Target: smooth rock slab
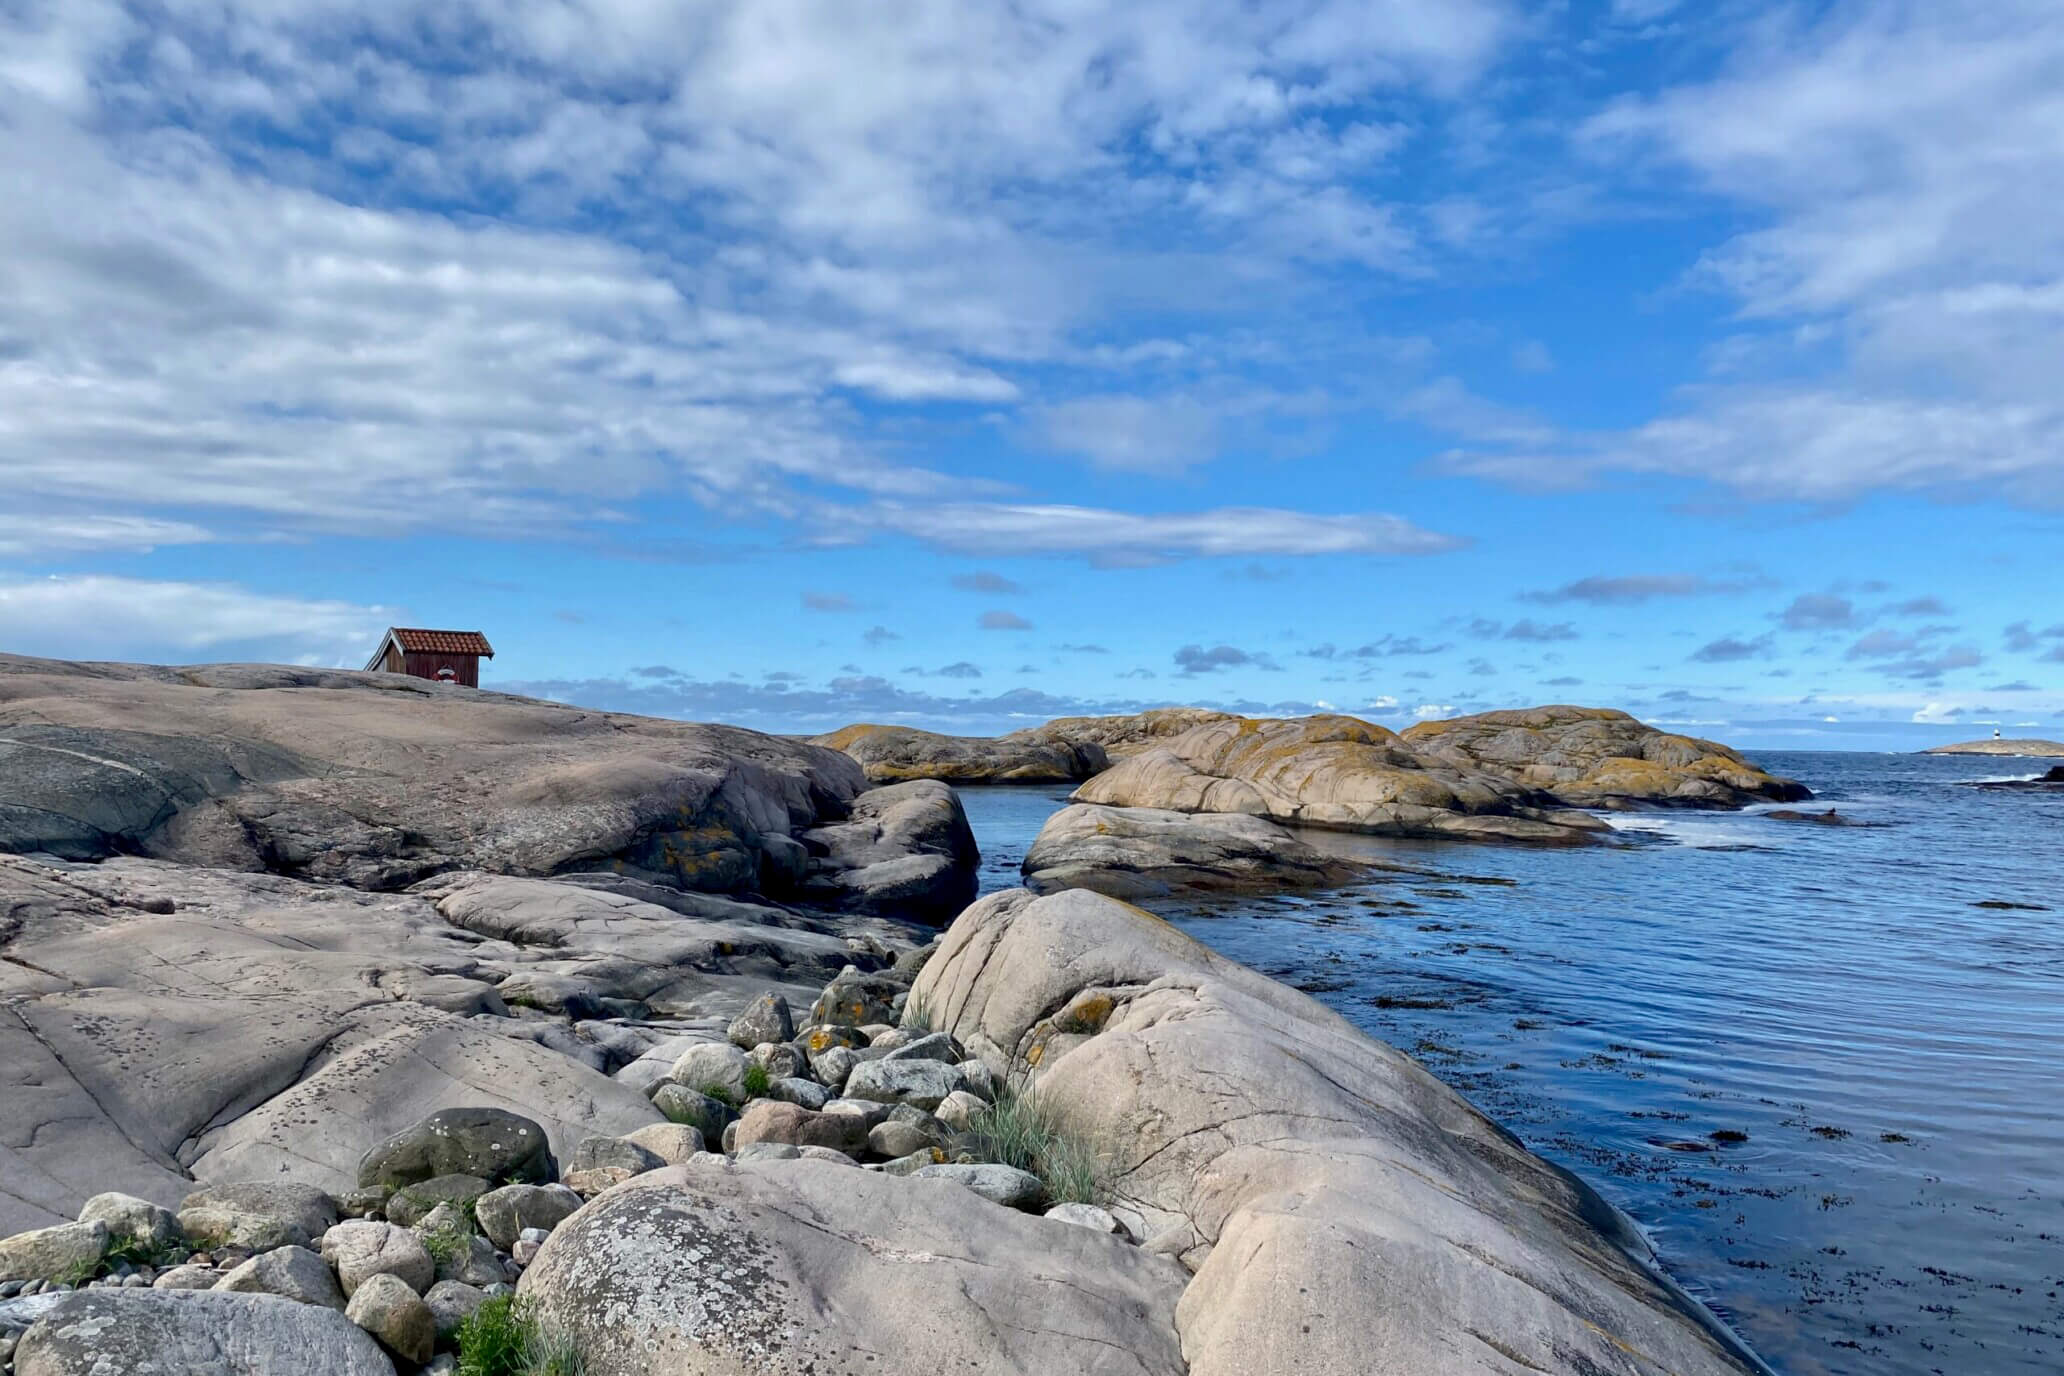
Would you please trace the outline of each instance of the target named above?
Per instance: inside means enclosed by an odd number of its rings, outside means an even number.
[[[184,1293],[143,1289],[83,1291],[71,1295],[25,1333],[15,1355],[15,1376],[280,1376],[394,1376],[394,1365],[373,1338],[335,1310],[265,1294]]]
[[[967,1194],[947,1182],[896,1178],[807,1160],[730,1165],[712,1162],[653,1172],[598,1200],[553,1233],[518,1288],[538,1304],[540,1319],[571,1334],[586,1354],[588,1376],[675,1376],[687,1372],[722,1372],[729,1376],[903,1372],[980,1372],[990,1376],[1179,1376],[1185,1369],[1170,1317],[1186,1276],[1176,1264],[1091,1232],[998,1211],[971,1230]]]

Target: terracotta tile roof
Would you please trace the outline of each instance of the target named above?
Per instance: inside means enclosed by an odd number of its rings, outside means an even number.
[[[476,655],[492,657],[495,652],[482,633],[475,631],[458,631],[395,627],[390,632],[405,653],[417,653]]]

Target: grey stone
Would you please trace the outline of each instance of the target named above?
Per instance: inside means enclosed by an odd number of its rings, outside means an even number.
[[[947,1164],[927,1166],[916,1172],[917,1178],[933,1178],[950,1180],[995,1203],[1014,1209],[1038,1209],[1046,1202],[1046,1186],[1037,1176],[1009,1166],[995,1163]]]
[[[289,1245],[310,1246],[338,1219],[333,1200],[321,1189],[285,1181],[240,1181],[211,1185],[185,1196],[178,1210],[178,1223],[188,1239],[198,1247],[238,1246],[257,1252]]]
[[[933,1060],[956,1066],[963,1058],[964,1053],[956,1040],[947,1032],[936,1032],[908,1038],[903,1044],[891,1048],[884,1059],[888,1061],[911,1060]]]
[[[913,1176],[925,1168],[946,1163],[946,1154],[940,1148],[926,1147],[903,1157],[896,1158],[883,1163],[880,1168],[882,1173],[896,1177]]]
[[[1080,802],[1049,817],[1022,863],[1026,886],[1040,893],[1082,887],[1131,901],[1144,901],[1179,893],[1250,893],[1347,883],[1367,873],[1367,866],[1324,853],[1273,821],[1239,812],[1193,812],[1141,806],[1112,807]]]
[[[957,1131],[969,1131],[975,1117],[991,1105],[967,1090],[958,1090],[943,1099],[935,1111],[940,1120]]]
[[[813,1025],[829,1025],[855,1028],[872,1023],[893,1023],[892,1000],[904,987],[891,976],[864,973],[850,965],[833,978],[813,1005],[811,1015]],[[817,1048],[813,1046],[809,1050],[814,1055]]]
[[[254,1256],[221,1278],[213,1287],[216,1291],[272,1294],[303,1303],[321,1305],[341,1311],[346,1306],[346,1297],[332,1269],[320,1256],[304,1247],[288,1246]]]
[[[961,1061],[958,1066],[962,1073],[964,1091],[984,1101],[994,1103],[999,1087],[996,1075],[986,1063],[976,1059]]]
[[[803,1073],[806,1068],[806,1057],[791,1045],[784,1043],[761,1043],[749,1053],[750,1063],[764,1071],[770,1081],[794,1077]]]
[[[1097,1205],[1077,1202],[1067,1202],[1055,1205],[1045,1211],[1046,1218],[1088,1228],[1106,1234],[1123,1235],[1124,1229],[1115,1216]]]
[[[735,1110],[731,1105],[680,1084],[669,1083],[661,1086],[654,1094],[651,1103],[671,1122],[696,1128],[707,1139],[714,1139],[722,1133],[725,1125],[735,1117]]]
[[[677,1167],[643,1176],[598,1201],[555,1233],[526,1273],[521,1287],[543,1321],[567,1333],[583,1350],[590,1376],[644,1376],[683,1371],[855,1371],[881,1368],[882,1354],[895,1353],[891,1369],[902,1372],[981,1372],[988,1376],[1179,1376],[1185,1369],[1171,1319],[1185,1276],[1179,1267],[1110,1238],[997,1210],[970,1229],[967,1195],[958,1189],[808,1159]],[[837,1323],[797,1322],[811,1314],[838,1314]]]
[[[823,1161],[838,1165],[857,1167],[860,1163],[848,1154],[831,1148],[812,1145],[807,1145],[797,1148],[798,1159]]]
[[[662,1157],[639,1143],[626,1138],[591,1136],[580,1141],[569,1161],[569,1168],[576,1171],[603,1168],[622,1168],[633,1174],[659,1168],[667,1163]]]
[[[634,1143],[651,1152],[667,1165],[680,1165],[706,1148],[705,1138],[699,1130],[689,1125],[668,1122],[650,1125],[625,1135],[623,1140]]]
[[[835,1093],[841,1091],[852,1070],[859,1062],[859,1057],[853,1049],[843,1046],[833,1046],[810,1057],[810,1064],[812,1072],[819,1082]]]
[[[544,1129],[533,1120],[490,1106],[442,1109],[374,1146],[359,1163],[359,1183],[364,1186],[398,1187],[449,1175],[471,1175],[492,1183],[548,1181],[554,1173],[550,1145]]]
[[[399,1188],[387,1201],[384,1210],[387,1220],[404,1227],[413,1227],[441,1204],[452,1203],[470,1207],[472,1202],[488,1192],[492,1187],[486,1179],[475,1175],[456,1174],[441,1176]]]
[[[508,1250],[523,1231],[531,1228],[552,1229],[578,1209],[582,1202],[576,1194],[562,1185],[545,1186],[511,1185],[491,1192],[476,1202],[474,1212],[482,1230],[497,1247]]]
[[[738,1147],[734,1157],[738,1162],[795,1160],[800,1159],[802,1150],[791,1144],[775,1142],[754,1142]]]
[[[935,1110],[946,1097],[961,1087],[961,1076],[953,1065],[931,1060],[880,1061],[866,1062],[854,1068],[845,1085],[847,1097],[870,1099],[893,1104],[910,1104],[926,1110]]]
[[[727,1037],[737,1047],[749,1050],[763,1043],[785,1043],[795,1036],[795,1026],[792,1013],[786,997],[779,990],[769,990],[758,997],[730,1023],[727,1029]]]
[[[854,911],[893,914],[944,924],[976,895],[979,852],[958,795],[943,782],[920,780],[868,790],[853,801],[846,821],[806,829],[799,838],[813,853],[801,892],[808,901]],[[883,1020],[854,1018],[854,1022]]]
[[[204,1290],[213,1288],[222,1275],[211,1266],[192,1263],[186,1263],[169,1268],[158,1274],[152,1282],[153,1289],[164,1290]]]
[[[279,1376],[283,1373],[320,1373],[324,1376],[394,1376],[393,1365],[374,1340],[337,1310],[270,1295],[146,1290],[98,1290],[71,1294],[24,1334],[15,1353],[15,1376]]]
[[[54,1278],[97,1266],[110,1247],[111,1239],[106,1223],[97,1221],[66,1223],[18,1234],[0,1241],[0,1280],[25,1280]]]
[[[402,1361],[416,1365],[428,1362],[434,1353],[437,1323],[430,1308],[416,1291],[391,1273],[369,1275],[353,1292],[345,1312],[349,1320],[372,1335],[385,1348]]]
[[[832,1091],[812,1080],[795,1076],[775,1080],[770,1084],[766,1098],[795,1105],[812,1110],[820,1110],[830,1100]]]
[[[880,1123],[889,1120],[895,1106],[873,1100],[842,1098],[830,1099],[823,1107],[823,1112],[856,1115],[864,1120],[866,1128],[870,1129]]]
[[[323,1235],[320,1256],[334,1268],[346,1296],[355,1296],[360,1286],[378,1275],[393,1275],[417,1295],[427,1289],[436,1279],[436,1264],[419,1238],[409,1230],[389,1223],[357,1220],[338,1224]]]
[[[728,1043],[709,1042],[689,1047],[676,1061],[669,1075],[676,1083],[686,1088],[735,1104],[742,1104],[745,1098],[744,1077],[749,1062],[746,1052]]]
[[[456,1281],[445,1280],[435,1283],[423,1297],[425,1305],[431,1312],[437,1338],[442,1341],[450,1340],[464,1321],[488,1299],[486,1290]]]
[[[79,1214],[80,1222],[99,1221],[107,1225],[113,1247],[131,1246],[154,1252],[169,1248],[181,1241],[182,1235],[176,1215],[164,1206],[119,1192],[97,1194],[86,1201]]]

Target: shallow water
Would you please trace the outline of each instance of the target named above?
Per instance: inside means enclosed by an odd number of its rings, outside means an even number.
[[[1978,1376],[2064,1371],[2064,792],[1989,791],[1960,781],[2039,774],[2032,760],[1771,752],[1757,760],[1814,787],[1816,803],[1882,826],[1831,828],[1741,814],[1616,815],[1622,845],[1567,851],[1321,836],[1322,845],[1425,870],[1315,897],[1251,900],[1163,913],[1215,948],[1310,992],[1373,1034],[1409,1050],[1544,1155],[1576,1170],[1645,1227],[1670,1272],[1727,1318],[1778,1370],[1800,1376],[1927,1373]],[[984,890],[1014,885],[1024,851],[1065,788],[963,789],[984,857]]]

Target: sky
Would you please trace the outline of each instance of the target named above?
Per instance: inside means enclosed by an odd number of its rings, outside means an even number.
[[[1384,724],[1551,701],[1622,707],[1658,724],[1757,748],[1901,749],[1986,734],[2064,736],[2064,7],[2051,0],[1959,4],[1445,0],[1012,0],[0,0],[0,650],[71,658],[362,665],[390,623],[484,630],[498,648],[484,684],[598,706],[804,732],[867,719],[986,734],[1064,714],[1193,702],[1264,714],[1344,710]]]

